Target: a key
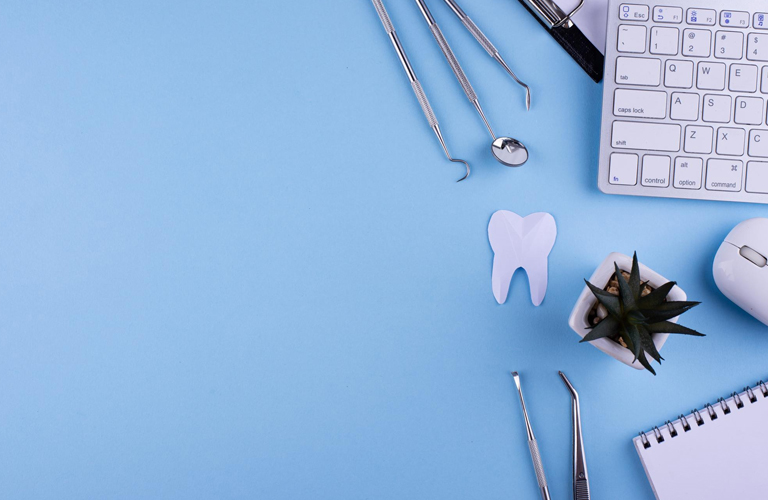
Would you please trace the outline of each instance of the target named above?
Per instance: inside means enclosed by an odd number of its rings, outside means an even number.
[[[762,73],[762,77],[761,92],[763,93],[767,93],[768,95],[768,66],[767,66],[763,68]]]
[[[748,162],[747,166],[746,185],[746,192],[768,194],[768,163],[762,162]]]
[[[768,130],[763,130],[755,129],[750,132],[749,141],[748,153],[750,157],[768,158]]]
[[[715,44],[715,57],[721,59],[741,59],[743,54],[744,40],[744,33],[728,31],[719,31],[716,33]]]
[[[675,166],[674,187],[680,189],[689,189],[696,190],[701,188],[703,165],[703,160],[700,158],[694,158],[678,157],[675,161]]]
[[[713,149],[713,139],[714,129],[711,127],[690,125],[686,127],[685,134],[685,142],[684,149],[686,153],[705,154],[711,154]]]
[[[700,96],[698,94],[688,93],[673,93],[671,103],[670,117],[675,120],[693,121],[698,120]]]
[[[768,61],[768,34],[762,34],[752,33],[748,35],[747,54],[747,59],[755,61]]]
[[[645,53],[647,30],[646,26],[637,25],[623,25],[619,27],[618,34],[618,52],[637,53]]]
[[[748,12],[732,11],[722,11],[720,21],[721,26],[727,27],[744,28],[749,28],[750,16]]]
[[[709,57],[711,53],[711,42],[712,34],[709,30],[689,29],[685,29],[683,37],[683,55],[691,57]]]
[[[679,48],[679,31],[677,28],[657,27],[651,28],[651,36],[650,51],[653,54],[668,55],[677,55]]]
[[[706,189],[720,191],[740,191],[742,185],[743,161],[733,160],[710,159],[707,164]]]
[[[646,5],[622,4],[619,9],[619,18],[623,20],[638,21],[647,21],[649,16],[649,7]]]
[[[642,186],[657,187],[668,187],[669,185],[671,158],[667,156],[645,155],[643,158],[643,165],[641,179]]]
[[[638,163],[639,159],[637,154],[612,153],[610,160],[609,183],[619,185],[637,185]]]
[[[641,118],[650,118],[661,119],[666,118],[667,98],[666,92],[658,91],[650,91],[623,89],[616,89],[614,99],[614,115],[619,116],[631,116]]]
[[[687,15],[687,23],[694,25],[701,25],[714,26],[716,23],[716,19],[717,15],[716,11],[708,9],[697,9],[693,8],[688,10]]]
[[[683,19],[683,9],[678,7],[656,6],[653,11],[653,20],[658,23],[669,23],[680,24]]]
[[[731,96],[721,95],[711,95],[705,95],[704,100],[703,120],[706,122],[726,123],[730,122],[732,100]]]
[[[761,13],[759,12],[754,14],[753,27],[756,29],[768,29],[768,13]]]
[[[744,92],[753,93],[757,91],[758,71],[758,67],[756,66],[739,64],[732,64],[730,68],[729,89],[735,92]]]
[[[724,90],[725,88],[726,65],[722,63],[718,63],[700,62],[698,66],[697,87],[703,90]]]
[[[681,133],[681,126],[676,124],[662,124],[639,122],[628,122],[618,121],[613,123],[612,140],[613,147],[617,149],[626,149],[656,151],[675,152],[680,151]]]
[[[718,131],[718,137],[716,150],[718,155],[735,156],[741,156],[744,154],[746,135],[745,130],[741,129],[721,127]]]
[[[759,125],[763,123],[763,116],[764,102],[762,98],[758,97],[737,97],[736,100],[735,123],[745,125]]]
[[[694,63],[691,61],[667,60],[665,64],[666,65],[665,74],[665,86],[673,88],[681,88],[688,89],[693,86]]]
[[[660,84],[661,72],[661,61],[657,59],[622,57],[618,57],[616,64],[617,68],[616,73],[616,83],[645,86],[657,86]]]

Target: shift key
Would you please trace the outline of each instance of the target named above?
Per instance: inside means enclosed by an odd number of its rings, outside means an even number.
[[[612,136],[612,146],[617,149],[625,149],[655,151],[674,152],[680,151],[682,129],[680,125],[674,124],[662,124],[639,122],[631,122],[617,121],[613,123]]]

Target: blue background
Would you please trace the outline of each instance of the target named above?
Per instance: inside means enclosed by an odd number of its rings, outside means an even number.
[[[441,121],[451,151],[473,162],[473,177],[456,185],[462,167],[447,162],[429,130],[370,1],[294,2],[3,2],[0,20],[0,498],[62,498],[467,499],[538,498],[521,415],[509,370],[520,370],[554,499],[571,496],[570,398],[556,372],[564,369],[580,392],[593,498],[651,499],[653,495],[630,439],[653,426],[767,375],[768,330],[718,294],[710,272],[713,256],[728,231],[745,218],[768,215],[765,206],[606,196],[596,189],[601,86],[592,82],[515,0],[464,0],[463,5],[534,91],[533,109],[525,113],[522,93],[476,43],[442,2],[429,3],[471,79],[498,133],[515,136],[528,144],[532,159],[521,169],[506,169],[491,159],[487,134],[450,72],[413,2],[388,0],[387,7]],[[585,279],[610,251],[633,252],[652,268],[676,281],[702,306],[687,314],[683,323],[710,334],[706,339],[672,337],[662,352],[667,359],[656,377],[632,370],[578,340],[566,321]],[[497,306],[491,291],[491,253],[486,234],[489,217],[498,209],[552,212],[560,230],[551,258],[549,292],[541,308],[532,307],[525,273],[515,275],[507,304]]]

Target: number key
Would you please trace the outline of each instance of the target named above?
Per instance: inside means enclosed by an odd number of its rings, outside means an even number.
[[[741,59],[742,57],[744,42],[744,34],[740,32],[724,31],[719,31],[716,33],[715,52],[715,57],[722,59]]]
[[[712,34],[709,30],[687,29],[684,30],[683,43],[683,55],[691,57],[709,57],[711,53],[711,42]],[[768,40],[764,41],[766,52],[768,52]]]
[[[749,35],[747,51],[747,59],[755,61],[768,61],[768,35],[753,33]]]

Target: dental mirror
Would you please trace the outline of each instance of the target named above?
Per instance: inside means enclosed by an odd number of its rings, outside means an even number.
[[[526,147],[519,141],[515,139],[504,137],[500,137],[495,139],[492,145],[492,152],[497,161],[509,167],[518,167],[524,164],[528,159],[529,155]]]

